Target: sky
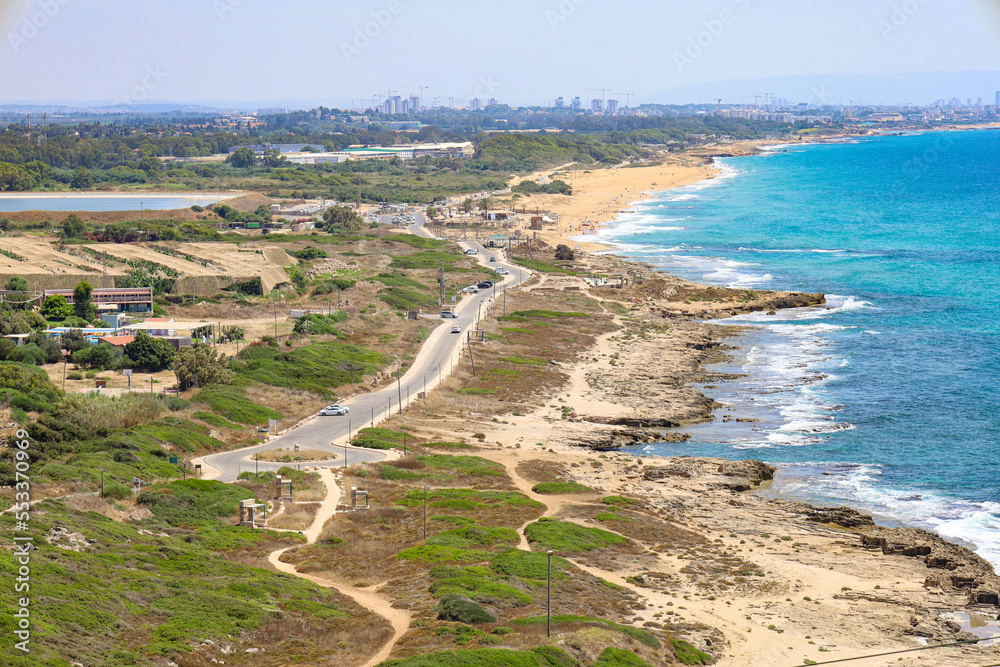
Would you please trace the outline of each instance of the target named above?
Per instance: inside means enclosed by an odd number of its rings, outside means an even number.
[[[0,103],[70,101],[115,104],[153,101],[274,104],[323,103],[332,106],[363,106],[386,94],[423,94],[424,102],[467,104],[475,97],[518,105],[551,104],[556,97],[607,98],[651,100],[664,91],[683,86],[704,92],[699,83],[793,75],[880,74],[1000,69],[1000,0],[615,0],[282,0],[0,0]]]

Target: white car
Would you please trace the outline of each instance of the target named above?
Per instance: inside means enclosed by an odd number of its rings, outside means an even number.
[[[475,294],[479,293],[479,288],[474,285],[462,288],[461,292],[467,294]]]
[[[498,267],[495,272],[499,275],[507,275],[510,273],[509,272],[506,268],[502,267]]]
[[[348,414],[348,409],[343,406],[328,406],[324,408],[319,412],[319,416],[342,416]]]
[[[451,329],[451,334],[456,334],[461,333],[461,329],[459,325],[454,325]]]

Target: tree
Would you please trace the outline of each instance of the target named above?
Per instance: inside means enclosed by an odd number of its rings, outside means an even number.
[[[134,340],[124,346],[124,354],[132,359],[136,367],[145,369],[155,372],[163,370],[171,366],[176,353],[173,346],[167,341],[155,338],[143,331],[139,331],[136,335]]]
[[[6,282],[4,289],[8,291],[23,292],[27,292],[29,288],[28,280],[20,276],[13,276]]]
[[[255,151],[248,147],[240,147],[226,158],[226,162],[237,168],[250,168],[256,166],[257,158]]]
[[[93,187],[94,183],[93,177],[86,167],[81,166],[74,169],[71,185],[71,189],[89,189]]]
[[[268,149],[263,154],[261,162],[262,161],[263,166],[270,168],[275,168],[281,166],[286,160],[277,149]]]
[[[84,367],[104,370],[114,365],[120,354],[116,347],[106,342],[102,342],[96,345],[89,345],[85,348],[75,351],[72,355],[71,359],[73,363]]]
[[[62,334],[60,343],[62,348],[72,353],[92,347],[87,337],[85,337],[81,329],[74,329]]]
[[[47,320],[56,321],[62,321],[69,317],[73,314],[73,309],[67,302],[64,296],[60,295],[51,295],[46,298],[41,307],[40,312],[41,316]]]
[[[91,298],[93,287],[87,281],[81,281],[75,286],[74,293],[74,301],[73,308],[76,316],[86,320],[93,320],[96,315],[96,308],[92,302]]]
[[[559,244],[555,251],[555,259],[560,260],[574,260],[575,254],[573,250],[564,244]]]
[[[426,212],[427,217],[432,220],[437,217],[439,213],[438,209],[431,205],[428,205]]]
[[[196,343],[190,347],[185,347],[176,355],[173,368],[176,374],[179,388],[183,390],[195,385],[202,387],[213,384],[229,384],[233,381],[234,373],[227,366],[227,359],[215,348],[200,343]]]
[[[462,212],[468,215],[474,211],[476,206],[475,202],[470,198],[466,198],[460,205],[459,207]]]
[[[74,213],[72,213],[60,223],[64,238],[78,238],[82,235],[86,228],[85,223]]]
[[[347,206],[333,206],[326,211],[323,216],[325,224],[326,231],[332,233],[338,229],[342,230],[358,231],[365,228],[366,224],[362,218],[351,208]]]

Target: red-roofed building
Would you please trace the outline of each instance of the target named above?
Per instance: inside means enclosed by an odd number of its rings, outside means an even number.
[[[122,348],[135,340],[135,335],[125,335],[123,336],[101,336],[97,338],[98,343],[103,342],[109,343],[117,348]]]

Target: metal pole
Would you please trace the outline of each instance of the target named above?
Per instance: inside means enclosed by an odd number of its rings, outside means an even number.
[[[547,637],[551,637],[551,566],[553,551],[549,550],[547,553],[548,558],[547,577]]]
[[[374,406],[372,406],[371,409],[372,416],[371,421],[371,426],[374,427]]]
[[[425,544],[427,537],[427,505],[428,487],[424,486],[424,499],[423,522],[423,528],[424,538]]]
[[[105,494],[104,475],[104,469],[100,469],[101,475],[101,498],[104,498]]]
[[[400,412],[402,409],[401,389],[400,376],[400,370],[402,369],[397,369],[397,383],[398,403],[400,407]]]
[[[424,375],[423,378],[423,389],[424,397],[426,400],[426,391],[427,393],[426,386],[426,375]]]
[[[255,469],[255,476],[259,476],[258,467],[258,455],[254,453]]]

